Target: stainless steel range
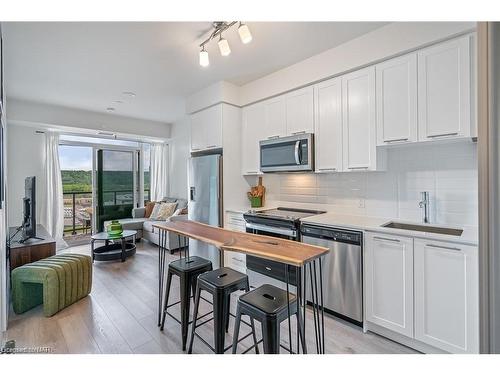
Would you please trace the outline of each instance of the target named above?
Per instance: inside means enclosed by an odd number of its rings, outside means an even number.
[[[250,233],[277,237],[295,241],[301,241],[300,226],[300,219],[307,218],[305,217],[326,213],[323,211],[279,207],[275,209],[256,211],[249,211],[243,215],[246,222],[246,232]],[[265,282],[273,284],[280,287],[283,287],[282,283],[286,282],[286,265],[276,262],[247,255],[246,260],[246,264],[251,285]],[[289,272],[290,284],[296,285],[296,274],[295,267],[289,266]],[[266,278],[262,278],[260,275],[264,275],[280,282],[274,282]]]

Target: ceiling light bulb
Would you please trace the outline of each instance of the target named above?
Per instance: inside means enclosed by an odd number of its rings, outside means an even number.
[[[204,46],[203,48],[200,52],[199,57],[199,64],[203,67],[205,67],[209,65],[209,57],[208,53],[205,49]]]
[[[247,44],[251,42],[252,40],[252,36],[250,31],[247,25],[243,23],[240,22],[240,24],[238,28],[238,32],[242,43]]]
[[[229,46],[228,41],[221,36],[218,42],[219,49],[222,56],[228,56],[231,52],[231,50]]]

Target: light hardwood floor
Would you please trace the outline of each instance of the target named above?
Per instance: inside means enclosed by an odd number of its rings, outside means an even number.
[[[8,340],[16,340],[16,347],[51,347],[55,353],[181,353],[180,325],[168,316],[163,333],[157,326],[157,310],[158,254],[157,247],[143,240],[138,246],[136,255],[125,262],[95,262],[94,267],[94,280],[91,294],[50,318],[43,317],[41,305],[21,315],[15,315],[11,310],[8,331],[2,335],[2,344]],[[370,333],[364,334],[360,328],[325,314],[325,337],[327,353],[416,353],[413,350],[377,335]],[[209,342],[213,342],[213,326],[210,322],[199,328],[198,332]],[[312,314],[308,315],[306,325],[309,334],[307,338],[309,350],[314,352],[314,336],[312,332]],[[199,340],[195,339],[193,353],[210,353],[207,347]],[[90,254],[89,244],[68,249],[67,252]],[[171,295],[171,301],[178,299],[178,283],[174,276]],[[287,346],[288,338],[287,324],[282,323],[282,342]],[[251,338],[247,338],[238,348],[239,353],[251,345]],[[226,346],[232,341],[233,318],[231,320],[229,333],[226,338]],[[200,303],[200,314],[210,310],[210,304]],[[249,332],[249,328],[242,324],[240,332],[240,337]],[[179,309],[172,308],[172,313],[179,315]],[[234,313],[236,295],[231,304]],[[260,338],[260,326],[256,324],[257,333]],[[295,348],[295,334],[292,341]],[[178,259],[174,254],[170,259]]]

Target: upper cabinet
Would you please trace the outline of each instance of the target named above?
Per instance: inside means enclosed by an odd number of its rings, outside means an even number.
[[[251,128],[243,128],[243,173],[259,173],[258,163],[259,141],[302,133],[315,133],[315,172],[385,170],[386,160],[385,149],[381,146],[456,138],[466,138],[475,136],[475,97],[474,84],[475,80],[474,36],[470,34],[436,45],[340,76],[266,100],[258,104],[259,108],[243,112],[243,124]],[[194,140],[194,146],[207,141],[205,136]],[[245,116],[253,116],[247,122]]]
[[[467,35],[463,37],[435,45],[418,52],[418,105],[419,141],[453,137],[468,137],[471,133],[471,57],[470,50],[471,36]]]
[[[359,170],[375,170],[377,166],[376,162],[376,132],[375,109],[375,67],[368,67],[342,76],[343,127],[343,160],[344,170],[350,171]]]
[[[303,133],[310,133],[314,132],[314,103],[313,86],[308,87],[291,92],[285,96],[286,108],[286,131],[287,135],[293,135]]]
[[[258,103],[244,108],[242,114],[242,174],[244,175],[260,173],[260,158],[259,141],[261,137],[261,133],[266,117],[266,109],[262,103]]]
[[[260,130],[260,140],[269,139],[293,135],[301,133],[309,133],[314,132],[314,102],[313,87],[306,87],[306,88],[293,91],[287,94],[283,95],[267,100],[262,103],[265,110],[265,122],[261,124]]]
[[[222,123],[223,117],[222,112],[223,104],[218,104],[191,115],[191,151],[198,151],[223,147],[222,146]]]
[[[259,131],[259,140],[278,138],[286,135],[286,107],[285,96],[281,96],[264,101],[263,105],[265,113],[265,121],[259,125],[258,129]]]
[[[342,170],[342,81],[340,77],[320,83],[315,86],[315,102],[316,106],[315,111],[316,116],[315,125],[315,166],[317,172],[330,172]]]
[[[376,78],[377,126],[377,145],[383,145],[399,143],[413,142],[417,141],[417,53],[412,54],[389,60],[376,66]]]

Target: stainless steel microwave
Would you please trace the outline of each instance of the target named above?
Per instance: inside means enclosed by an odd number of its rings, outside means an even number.
[[[260,141],[260,170],[263,172],[285,172],[312,171],[314,168],[313,134],[309,133],[305,133],[296,135],[271,139]]]

